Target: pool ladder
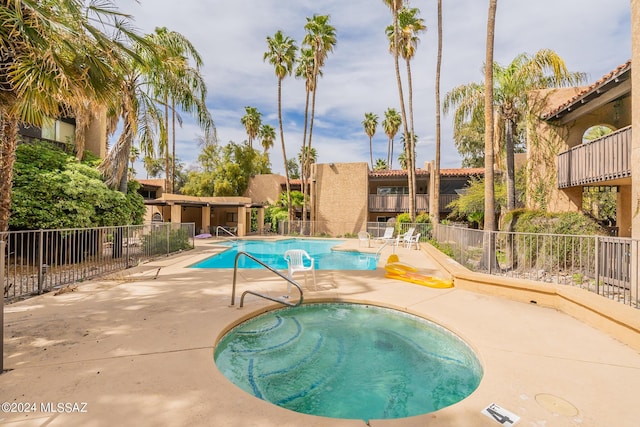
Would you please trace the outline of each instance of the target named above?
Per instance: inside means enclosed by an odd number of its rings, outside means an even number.
[[[233,283],[231,301],[231,306],[234,306],[235,302],[236,286],[236,282],[238,266],[238,260],[242,255],[251,259],[264,267],[279,276],[298,289],[300,296],[299,300],[295,303],[290,302],[280,298],[276,298],[254,291],[248,290],[242,293],[239,307],[243,308],[244,298],[246,294],[250,294],[272,301],[291,307],[295,307],[301,305],[303,302],[303,292],[301,286],[293,279],[281,273],[257,258],[247,252],[239,251],[235,257],[233,279]]]
[[[216,233],[216,237],[220,237],[233,243],[235,243],[238,239],[237,235],[233,234],[231,231],[226,228],[218,225],[215,231]],[[221,231],[222,231],[232,237],[227,237],[223,235],[221,237],[219,233]]]

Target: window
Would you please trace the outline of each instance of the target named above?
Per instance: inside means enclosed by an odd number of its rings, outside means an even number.
[[[226,222],[229,223],[237,223],[238,219],[237,213],[233,212],[227,212],[226,215]]]
[[[404,186],[381,186],[377,188],[377,195],[395,195],[399,194],[403,195],[405,194],[409,194],[408,189],[408,187]]]

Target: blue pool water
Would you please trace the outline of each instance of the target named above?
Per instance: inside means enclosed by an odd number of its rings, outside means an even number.
[[[394,310],[358,304],[326,303],[306,305],[273,311],[248,320],[233,329],[221,339],[214,352],[215,365],[230,380],[248,393],[282,407],[298,412],[328,417],[366,420],[400,418],[429,413],[458,402],[468,396],[478,387],[482,374],[482,367],[472,350],[461,340],[446,329],[418,317]]]
[[[283,255],[288,249],[304,249],[314,260],[316,270],[375,270],[378,258],[375,254],[344,251],[333,251],[331,248],[343,242],[339,240],[321,239],[297,239],[271,240],[242,240],[232,243],[227,243],[230,249],[191,266],[195,268],[234,268],[235,257],[239,251],[247,252],[274,268],[280,270],[284,270],[288,267]],[[259,264],[247,257],[240,257],[238,261],[238,268],[263,268]]]

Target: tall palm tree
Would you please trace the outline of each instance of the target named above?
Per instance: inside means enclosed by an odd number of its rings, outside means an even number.
[[[382,123],[383,129],[388,138],[387,162],[389,169],[392,169],[392,165],[394,145],[394,139],[402,123],[402,119],[399,113],[393,108],[388,108],[385,112],[385,117]]]
[[[409,140],[409,130],[403,92],[399,63],[400,49],[396,48],[399,46],[399,22],[398,15],[404,4],[404,0],[383,0],[384,4],[388,6],[392,14],[393,20],[393,41],[390,50],[393,56],[397,82],[403,128],[405,140]],[[415,220],[416,209],[415,208],[415,171],[408,167],[409,213],[412,221]],[[406,158],[410,159],[411,155],[409,151],[405,151]],[[409,143],[405,149],[409,150]]]
[[[330,15],[315,15],[311,18],[307,18],[307,22],[305,26],[306,33],[303,39],[303,45],[308,47],[313,53],[313,65],[311,89],[311,115],[309,125],[308,139],[306,146],[311,150],[312,144],[313,129],[315,114],[316,96],[318,84],[318,77],[322,75],[322,69],[329,53],[332,52],[337,42],[336,33],[336,29],[330,23]],[[302,187],[303,195],[306,195],[307,186],[306,183],[307,177],[303,172],[302,176]],[[303,220],[306,220],[306,203],[303,207]],[[303,163],[308,163],[307,159],[303,158]],[[302,168],[310,172],[310,167]],[[303,157],[307,151],[303,149]],[[312,212],[312,218],[316,215]],[[303,148],[305,145],[305,140],[303,142]]]
[[[585,77],[583,73],[569,72],[563,60],[553,50],[543,49],[533,55],[519,54],[506,68],[496,63],[491,66],[493,107],[499,129],[499,136],[494,142],[494,146],[505,147],[507,196],[507,210],[515,210],[515,197],[514,142],[517,125],[538,107],[530,102],[529,95],[533,90],[565,86],[571,86],[581,83]],[[454,118],[454,127],[459,130],[464,124],[477,119],[484,106],[486,87],[476,83],[472,83],[455,88],[445,96],[445,110],[452,106],[457,106]]]
[[[369,112],[365,114],[365,118],[362,122],[365,132],[369,138],[370,158],[371,169],[373,170],[374,167],[372,151],[372,139],[375,134],[378,123],[378,116],[373,113]]]
[[[273,147],[276,136],[274,127],[268,124],[262,124],[259,131],[258,136],[260,138],[262,147],[265,154]]]
[[[439,204],[440,191],[440,174],[441,152],[441,104],[440,85],[442,54],[442,0],[437,0],[437,18],[438,40],[436,68],[435,85],[435,103],[436,115],[435,119],[436,137],[435,158],[433,174],[430,178],[433,182],[431,199],[432,203],[430,208],[432,223],[436,225],[439,221],[440,203]]]
[[[278,96],[278,116],[283,158],[283,163],[285,167],[286,187],[288,203],[288,215],[290,220],[293,219],[293,211],[291,207],[291,195],[288,168],[286,167],[287,163],[287,159],[284,136],[281,103],[281,94],[282,80],[288,75],[292,73],[297,47],[295,41],[278,30],[273,36],[267,36],[267,45],[268,49],[265,53],[263,59],[273,65],[278,82],[277,88]]]
[[[329,23],[330,19],[330,15],[315,15],[311,18],[307,18],[307,22],[305,26],[306,33],[303,39],[303,45],[309,47],[313,53],[313,76],[311,110],[311,115],[309,127],[309,133],[308,146],[311,147],[312,143],[313,126],[315,113],[315,104],[318,78],[321,74],[321,70],[325,63],[328,54],[332,52],[337,42],[336,33],[336,29]]]
[[[482,263],[490,272],[497,263],[495,251],[495,233],[492,232],[496,230],[495,213],[494,159],[494,94],[493,90],[494,86],[493,66],[495,30],[495,21],[497,5],[497,0],[489,0],[489,6],[487,24],[487,32],[485,64],[484,101],[485,145],[485,181],[484,222],[483,229],[489,232],[484,234],[483,245],[483,259]]]
[[[427,30],[423,19],[416,16],[421,12],[416,8],[403,7],[398,14],[398,26],[399,36],[398,38],[400,54],[405,61],[407,72],[407,86],[409,114],[409,133],[414,134],[413,96],[413,92],[411,66],[411,61],[414,57],[419,41],[418,33]],[[392,44],[396,40],[393,32],[395,27],[391,25],[387,27],[387,34],[390,44],[390,49],[396,49]],[[409,162],[412,169],[415,169],[415,157],[410,157]],[[412,148],[411,153],[415,153],[415,147]],[[415,186],[415,174],[413,185]],[[415,142],[411,141],[412,145]]]
[[[92,24],[95,20],[110,28],[116,28],[116,22],[122,23],[119,34],[131,38],[138,37],[128,29],[130,16],[118,12],[111,1],[106,0],[98,7],[79,0],[60,0],[56,7],[34,0],[8,1],[0,3],[0,63],[0,149],[0,231],[7,231],[11,204],[11,189],[19,123],[41,126],[46,118],[57,118],[63,115],[74,115],[76,111],[81,112],[80,105],[103,105],[110,94],[117,90],[118,77],[115,73],[115,65],[128,51]]]
[[[152,82],[150,87],[164,108],[164,125],[168,132],[159,140],[160,151],[164,151],[165,161],[165,168],[166,190],[173,192],[175,184],[175,164],[176,120],[181,127],[182,119],[177,112],[176,105],[185,112],[194,113],[199,124],[205,132],[210,132],[214,125],[209,111],[205,104],[206,92],[206,86],[200,71],[202,60],[198,52],[189,40],[178,32],[170,31],[165,27],[157,28],[147,38],[155,45],[154,52],[161,58],[161,65],[150,70]],[[171,110],[172,149],[169,155],[168,131],[169,127],[169,110]],[[168,166],[171,158],[171,167]]]
[[[248,142],[250,147],[253,148],[253,141],[258,134],[260,130],[261,122],[261,114],[256,107],[246,106],[245,109],[246,114],[241,118],[241,122],[245,128],[248,136]]]
[[[308,118],[310,98],[310,94],[315,91],[315,80],[314,76],[315,66],[315,57],[313,49],[309,48],[301,48],[300,55],[297,60],[298,65],[295,71],[295,77],[305,79],[305,102],[304,125],[302,146],[300,154],[300,163],[302,170],[311,170],[307,166],[308,161],[305,157],[307,145]],[[306,197],[307,188],[306,177],[303,171],[301,178],[301,186],[303,197]],[[305,203],[302,208],[302,217],[304,222],[307,214]],[[323,74],[319,70],[319,75]]]

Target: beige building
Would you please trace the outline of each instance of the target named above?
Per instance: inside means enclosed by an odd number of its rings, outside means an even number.
[[[380,171],[370,171],[367,162],[354,163],[334,163],[314,165],[312,178],[309,184],[309,214],[311,235],[327,234],[333,236],[356,233],[367,229],[369,223],[381,223],[381,229],[387,221],[408,210],[407,172],[402,170]],[[143,187],[138,191],[144,196],[147,209],[145,221],[180,222],[195,222],[197,233],[211,233],[222,232],[217,227],[222,227],[242,236],[255,232],[260,233],[264,227],[264,207],[275,204],[285,188],[285,179],[282,175],[271,174],[254,176],[250,180],[248,188],[243,197],[197,197],[163,193],[164,179],[139,180]],[[451,210],[446,207],[466,186],[471,176],[483,175],[484,169],[442,169],[440,204],[442,218]],[[417,213],[428,213],[431,163],[427,163],[424,169],[417,169],[417,190],[416,199]],[[300,180],[292,180],[291,185],[292,190],[300,190]],[[252,212],[255,220],[251,224]],[[301,209],[297,214],[300,219]]]
[[[554,212],[581,211],[583,206],[583,195],[586,188],[595,187],[615,191],[617,195],[616,223],[618,236],[627,237],[632,236],[632,173],[633,165],[631,159],[632,136],[631,117],[631,60],[609,73],[588,87],[545,91],[532,95],[548,106],[536,129],[530,131],[528,137],[528,179],[529,187],[527,203],[528,208],[547,209]],[[605,127],[614,132],[591,141],[584,140],[585,135],[594,127]]]

